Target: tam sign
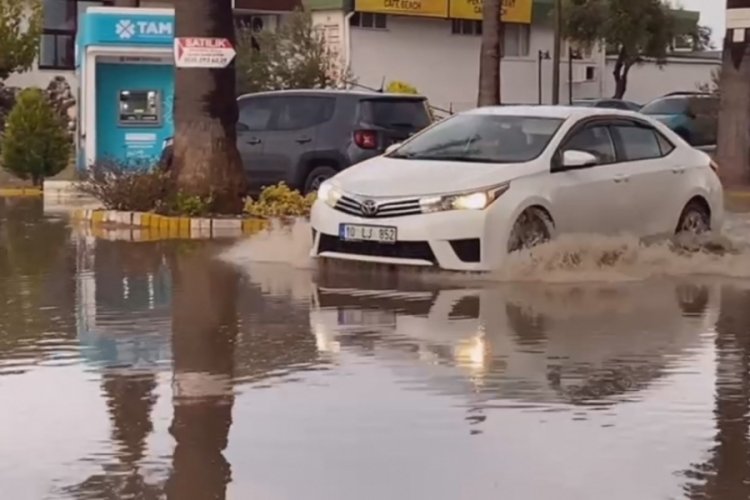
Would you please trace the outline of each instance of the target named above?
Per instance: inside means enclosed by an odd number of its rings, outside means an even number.
[[[228,66],[236,56],[236,51],[229,40],[222,38],[188,37],[186,38],[175,38],[174,45],[175,65],[180,68],[224,68]]]

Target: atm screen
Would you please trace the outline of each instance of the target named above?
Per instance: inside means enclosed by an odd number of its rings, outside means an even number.
[[[155,90],[121,90],[119,93],[119,124],[126,125],[157,126],[161,124],[162,119],[161,112],[160,92]]]

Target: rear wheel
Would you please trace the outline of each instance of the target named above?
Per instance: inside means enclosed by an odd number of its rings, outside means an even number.
[[[304,191],[303,194],[308,194],[317,192],[321,184],[328,179],[337,174],[337,170],[331,167],[323,166],[314,168],[308,175],[303,186]]]
[[[711,220],[709,211],[704,204],[697,201],[691,201],[684,209],[680,217],[676,230],[676,234],[689,234],[698,235],[706,233],[711,230]]]
[[[510,253],[535,247],[550,240],[553,229],[553,225],[552,221],[546,212],[538,208],[529,208],[522,213],[516,221],[511,232],[508,244],[508,252]]]

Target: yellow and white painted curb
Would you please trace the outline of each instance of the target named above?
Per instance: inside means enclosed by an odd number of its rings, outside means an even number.
[[[38,188],[0,188],[0,197],[37,197],[43,195],[43,191]]]
[[[88,224],[92,230],[93,235],[105,239],[136,241],[151,241],[165,239],[195,239],[234,238],[256,233],[267,227],[268,221],[256,218],[236,219],[218,219],[163,216],[151,213],[127,212],[103,210],[79,209],[72,211],[71,218],[76,222]]]

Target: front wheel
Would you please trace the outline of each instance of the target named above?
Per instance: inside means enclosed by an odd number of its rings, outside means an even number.
[[[315,168],[310,172],[305,180],[303,194],[307,195],[308,194],[317,192],[321,184],[328,179],[336,175],[337,171],[331,167],[322,166]]]
[[[711,221],[710,214],[706,207],[701,203],[692,200],[684,209],[681,215],[675,232],[677,235],[686,234],[698,235],[706,233],[711,230]]]
[[[511,232],[508,244],[508,252],[511,253],[522,250],[533,248],[550,240],[552,235],[553,227],[552,221],[546,212],[538,208],[529,208],[522,213],[516,221]]]

